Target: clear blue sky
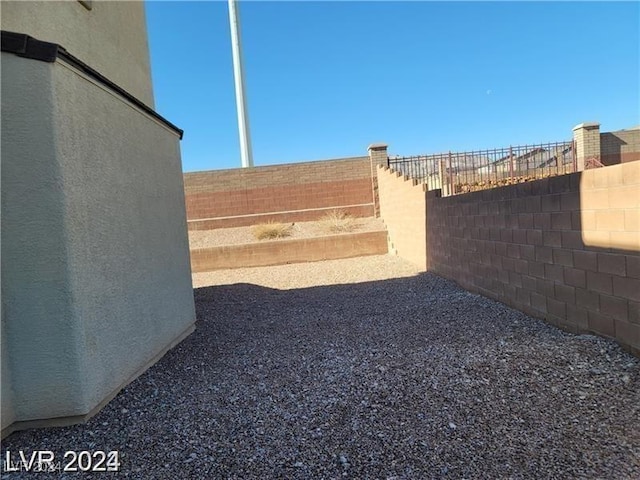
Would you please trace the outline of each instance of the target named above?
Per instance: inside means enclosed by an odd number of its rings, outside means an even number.
[[[468,2],[287,2],[239,1],[249,115],[255,164],[261,165],[350,156],[366,155],[369,143],[388,142],[390,154],[406,155],[486,148],[570,139],[572,126],[585,121],[600,121],[603,132],[640,125],[640,8],[637,2]],[[186,131],[181,146],[184,172],[239,167],[240,159],[227,1],[146,1],[146,6],[156,111]]]

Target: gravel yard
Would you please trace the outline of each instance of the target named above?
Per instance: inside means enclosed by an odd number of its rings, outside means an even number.
[[[255,236],[252,232],[252,226],[242,227],[226,228],[210,230],[197,230],[189,231],[189,239],[190,249],[194,249],[226,245],[233,245],[253,243],[258,242]],[[336,234],[328,230],[327,225],[320,221],[311,221],[309,222],[299,222],[293,223],[290,231],[291,235],[278,239],[271,239],[270,241],[309,238]],[[350,224],[353,228],[353,232],[364,232],[385,230],[385,227],[381,219],[373,217],[359,217],[350,219]]]
[[[61,455],[67,450],[119,450],[122,464],[118,477],[165,479],[284,479],[577,478],[640,479],[640,361],[620,350],[615,343],[591,336],[570,335],[488,299],[467,292],[432,274],[417,274],[414,268],[392,255],[196,274],[197,331],[119,394],[106,408],[85,425],[14,433],[4,441],[2,451],[46,449]],[[5,478],[51,478],[42,473],[30,475],[8,474]],[[100,473],[94,478],[109,478],[110,474]]]

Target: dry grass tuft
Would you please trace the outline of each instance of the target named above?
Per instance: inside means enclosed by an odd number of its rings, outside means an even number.
[[[331,210],[320,219],[320,224],[323,230],[333,233],[338,233],[351,232],[357,229],[359,225],[353,217],[341,210]]]
[[[252,227],[252,232],[255,237],[259,240],[282,238],[290,236],[292,234],[292,230],[293,224],[286,224],[271,222],[263,224],[259,224]]]

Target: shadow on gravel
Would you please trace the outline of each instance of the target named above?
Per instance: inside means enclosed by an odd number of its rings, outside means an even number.
[[[85,425],[14,433],[3,443],[3,451],[49,449],[61,456],[65,450],[119,450],[122,464],[120,477],[137,478],[564,478],[640,478],[640,361],[621,350],[615,343],[595,337],[570,335],[493,301],[465,291],[435,275],[423,274],[410,278],[279,291],[245,283],[196,289],[197,331],[119,394],[105,409]]]

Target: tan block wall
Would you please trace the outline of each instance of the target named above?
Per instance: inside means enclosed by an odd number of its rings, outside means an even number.
[[[582,234],[582,241],[586,247],[591,247],[640,252],[640,162],[629,162],[623,164],[597,169],[586,170],[580,177],[580,222]]]
[[[218,224],[226,226],[238,226],[256,223],[249,219],[240,217],[290,212],[292,216],[284,215],[283,221],[299,221],[301,211],[306,211],[303,216],[305,220],[319,218],[329,209],[351,209],[351,213],[361,216],[373,216],[374,208],[370,161],[368,157],[351,158],[261,167],[189,173],[184,174],[187,215],[190,223],[207,218],[211,225],[216,218]]]
[[[377,174],[380,215],[388,231],[389,252],[397,255],[427,271],[427,229],[426,192],[423,184],[418,184],[385,166],[378,166]]]
[[[640,162],[633,162],[511,186],[439,199],[433,191],[428,194],[428,242],[429,270],[455,281],[465,288],[490,297],[573,332],[589,332],[615,339],[638,356],[640,349]]]
[[[604,133],[600,134],[601,152],[601,160],[603,164],[610,165],[640,160],[640,128]]]
[[[373,231],[360,233],[336,235],[312,238],[271,241],[241,245],[232,245],[191,250],[191,263],[193,272],[202,272],[223,269],[275,265],[304,262],[309,262],[372,255],[381,255],[387,253],[386,235],[384,231]]]
[[[573,138],[575,147],[575,151],[578,168],[578,172],[584,170],[587,161],[593,159],[601,162],[601,152],[599,124],[595,123],[583,123],[573,128]]]

